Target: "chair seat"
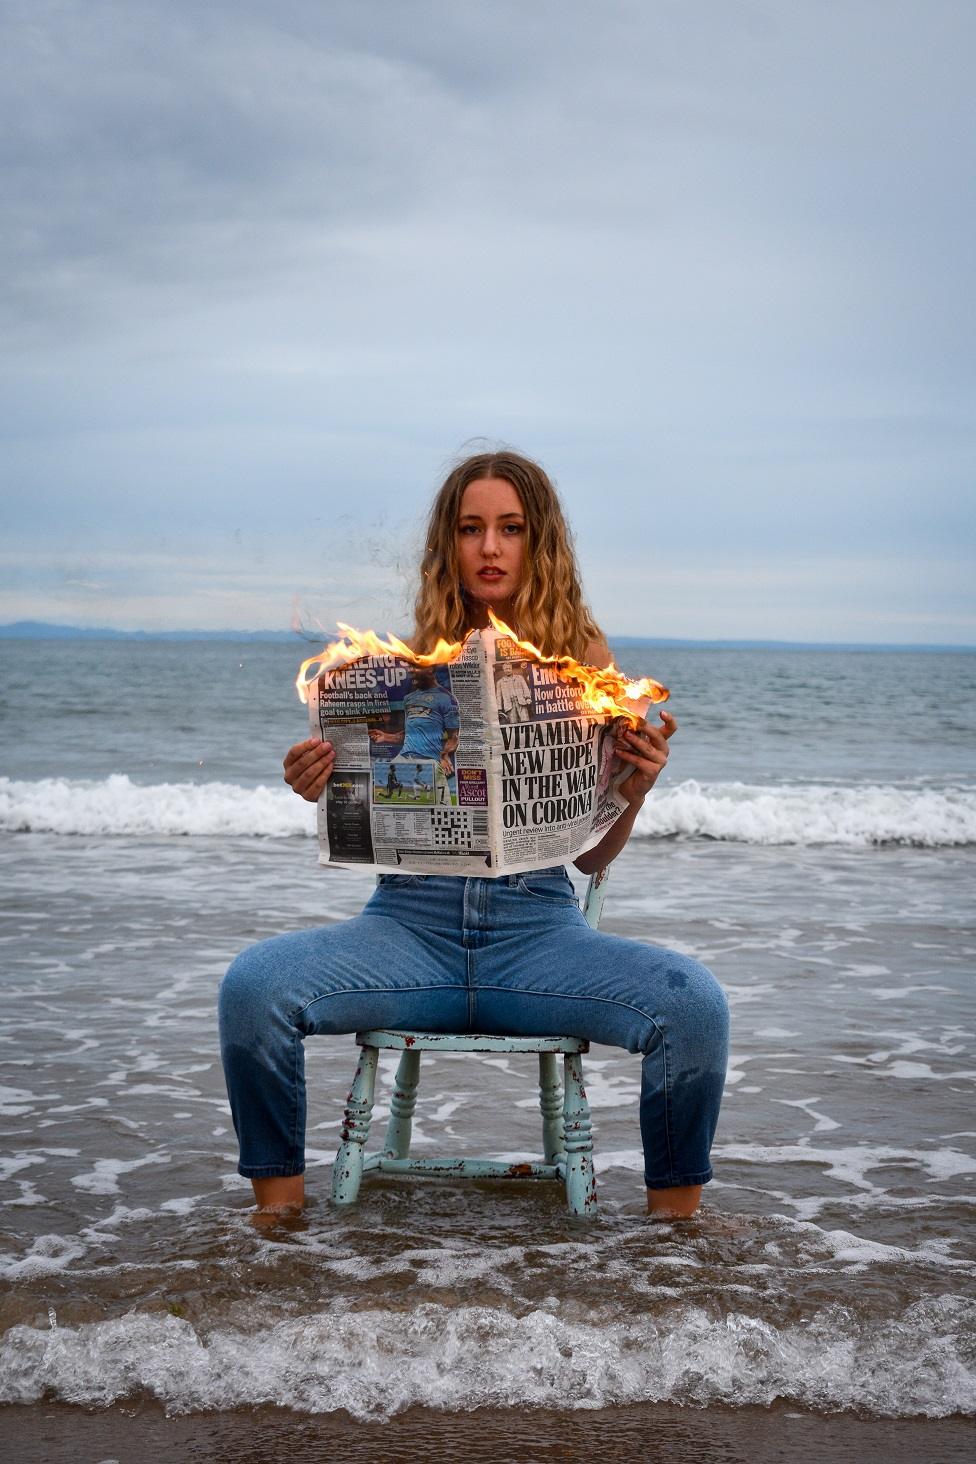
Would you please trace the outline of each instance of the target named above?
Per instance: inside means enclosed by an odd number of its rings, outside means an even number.
[[[366,1046],[389,1050],[422,1050],[434,1049],[463,1052],[547,1053],[585,1053],[589,1051],[589,1041],[580,1038],[550,1035],[529,1037],[483,1034],[436,1034],[390,1029],[372,1029],[356,1033],[356,1041],[360,1047]]]

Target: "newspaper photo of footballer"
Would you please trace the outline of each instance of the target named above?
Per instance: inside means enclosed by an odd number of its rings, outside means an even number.
[[[446,804],[451,801],[448,780],[437,762],[430,760],[413,762],[398,755],[394,760],[377,759],[373,764],[373,804],[394,804],[400,806],[431,806],[439,801]]]
[[[369,734],[375,755],[385,752],[391,763],[387,773],[388,797],[375,801],[406,802],[404,795],[407,786],[415,790],[410,802],[454,806],[458,803],[455,772],[455,754],[459,739],[460,721],[458,703],[451,691],[446,668],[413,665],[410,670],[412,689],[402,698],[403,731],[370,725]],[[424,797],[419,790],[419,783],[425,784],[432,796]],[[424,777],[424,764],[430,765],[430,782]],[[374,774],[374,796],[379,782]]]
[[[389,758],[376,758],[372,763],[372,794],[374,803],[391,803],[398,800],[403,791],[396,766]]]

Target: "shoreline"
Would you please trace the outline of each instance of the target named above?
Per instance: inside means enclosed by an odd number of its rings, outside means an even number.
[[[675,1464],[721,1459],[723,1464],[771,1464],[791,1457],[833,1464],[865,1459],[916,1460],[945,1464],[971,1459],[976,1441],[976,1423],[969,1417],[878,1419],[851,1414],[815,1414],[780,1405],[736,1409],[714,1406],[699,1409],[666,1404],[642,1404],[590,1410],[479,1409],[469,1413],[447,1413],[414,1407],[383,1422],[359,1422],[343,1412],[306,1416],[273,1407],[168,1416],[157,1403],[148,1400],[125,1407],[92,1410],[67,1403],[8,1404],[0,1407],[0,1425],[11,1457],[48,1464],[75,1464],[81,1457],[126,1463],[149,1453],[182,1460],[261,1461],[293,1452],[307,1461],[435,1461],[463,1458],[467,1461],[561,1460],[609,1451],[622,1460],[667,1456]]]

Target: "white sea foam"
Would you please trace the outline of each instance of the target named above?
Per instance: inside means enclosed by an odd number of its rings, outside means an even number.
[[[950,1147],[909,1149],[867,1144],[833,1148],[817,1148],[808,1144],[796,1146],[728,1143],[715,1145],[711,1153],[725,1160],[768,1165],[792,1164],[822,1165],[829,1177],[856,1189],[871,1190],[876,1188],[867,1177],[870,1171],[895,1165],[924,1171],[933,1181],[947,1181],[958,1176],[976,1174],[976,1158]]]
[[[119,1176],[148,1165],[170,1163],[172,1155],[156,1152],[139,1159],[127,1161],[102,1158],[95,1160],[91,1171],[71,1177],[71,1184],[94,1195],[107,1195],[119,1193]]]
[[[98,781],[79,781],[47,778],[34,782],[0,779],[0,830],[94,836],[113,835],[257,836],[276,838],[309,835],[314,832],[314,809],[283,786],[247,788],[225,783],[139,785],[122,774]]]
[[[658,790],[647,802],[638,817],[636,833],[645,837],[681,835],[761,845],[826,845],[866,846],[887,843],[935,847],[976,843],[976,791],[969,789],[915,789],[884,785],[830,785],[798,784],[772,787],[739,783],[705,785],[688,781]]]
[[[867,846],[886,843],[936,847],[976,844],[976,790],[963,788],[925,789],[889,786],[701,784],[691,781],[658,790],[639,814],[637,834],[643,837],[695,837],[762,845],[825,845]],[[31,782],[0,778],[0,830],[91,836],[140,835],[310,837],[314,834],[314,810],[284,787],[244,787],[224,782],[139,785],[122,774],[96,782],[48,779]]]
[[[32,1111],[33,1105],[37,1100],[37,1096],[30,1090],[4,1086],[0,1086],[0,1115],[9,1117],[22,1116]]]
[[[0,1275],[6,1281],[34,1280],[63,1272],[75,1261],[82,1257],[88,1248],[77,1239],[57,1234],[46,1234],[36,1237],[27,1255],[18,1258],[5,1254],[0,1254]]]
[[[883,1416],[943,1416],[976,1411],[976,1373],[964,1340],[976,1323],[976,1302],[944,1296],[923,1298],[897,1316],[868,1321],[847,1307],[833,1306],[794,1325],[779,1326],[738,1312],[720,1316],[687,1305],[656,1318],[569,1320],[558,1315],[558,1307],[516,1315],[500,1307],[445,1307],[428,1303],[411,1312],[333,1309],[273,1324],[255,1335],[231,1327],[199,1332],[185,1319],[143,1312],[71,1328],[15,1326],[0,1342],[0,1402],[29,1403],[46,1396],[94,1406],[148,1393],[174,1411],[226,1409],[271,1403],[312,1414],[345,1409],[358,1418],[390,1416],[414,1404],[456,1411],[490,1405],[589,1408],[645,1401],[764,1406],[779,1398],[818,1410],[858,1409]]]

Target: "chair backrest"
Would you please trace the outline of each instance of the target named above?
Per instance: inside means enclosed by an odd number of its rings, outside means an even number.
[[[595,930],[599,927],[606,890],[609,878],[609,865],[591,876],[582,908],[584,916],[590,926]]]

